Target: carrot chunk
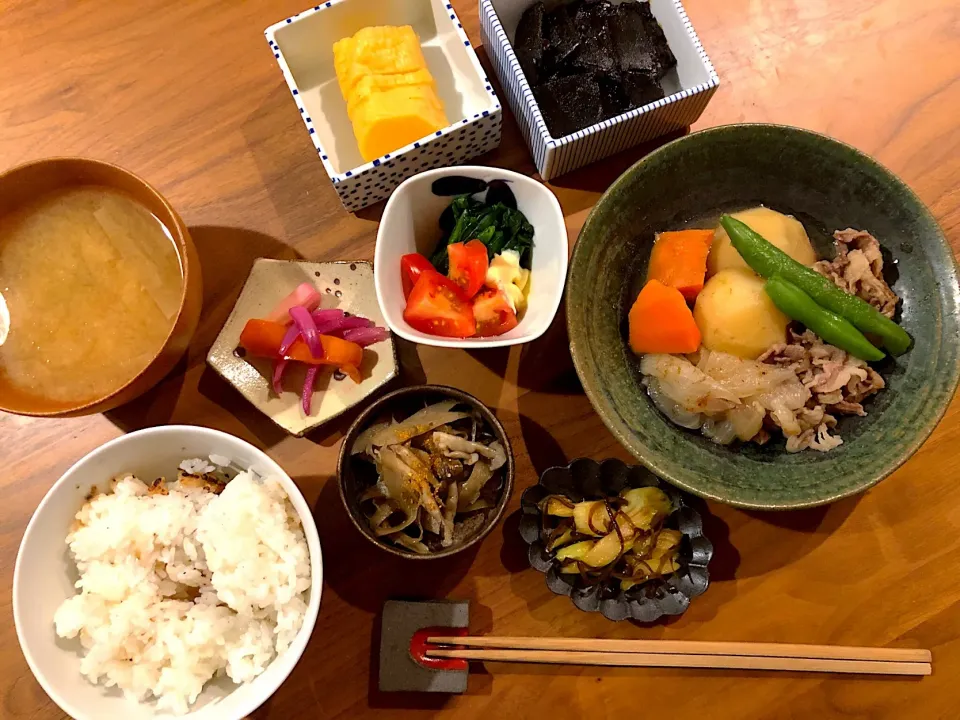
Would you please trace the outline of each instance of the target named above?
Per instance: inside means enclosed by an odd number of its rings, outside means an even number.
[[[658,280],[651,278],[640,292],[629,313],[629,340],[631,348],[636,354],[653,353],[694,353],[701,345],[701,333],[683,296],[678,289],[666,286]]]
[[[287,328],[279,323],[258,319],[250,319],[241,333],[239,345],[252,355],[276,360],[287,359],[314,365],[332,365],[338,368],[358,383],[362,380],[359,369],[363,359],[363,349],[355,343],[334,336],[320,335],[319,339],[323,348],[323,356],[318,358],[313,356],[303,339],[297,339],[284,356],[279,353]]]
[[[664,285],[678,289],[687,300],[694,300],[703,287],[709,251],[715,231],[694,229],[680,231],[659,233],[656,238],[649,264],[648,279],[657,280]]]

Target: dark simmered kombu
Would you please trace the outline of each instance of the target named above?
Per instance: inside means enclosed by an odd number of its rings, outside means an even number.
[[[676,65],[676,60],[667,43],[662,29],[645,1],[630,0],[617,4],[604,0],[577,0],[554,6],[548,11],[543,2],[537,2],[525,11],[518,25],[514,48],[552,136],[561,137],[664,97],[661,81],[666,73]]]
[[[584,73],[578,75],[560,76],[554,77],[539,85],[537,97],[541,111],[553,136],[562,137],[599,121],[605,115],[599,84],[592,74]]]

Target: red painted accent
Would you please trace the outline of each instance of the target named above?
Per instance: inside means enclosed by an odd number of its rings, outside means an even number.
[[[450,658],[439,658],[426,656],[427,650],[438,649],[445,646],[440,646],[427,642],[427,638],[431,636],[467,636],[468,628],[429,627],[416,631],[411,639],[410,648],[411,655],[415,662],[428,669],[441,670],[467,671],[469,666],[466,660]]]

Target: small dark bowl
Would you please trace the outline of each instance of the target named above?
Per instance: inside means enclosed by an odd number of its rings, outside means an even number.
[[[338,474],[340,495],[352,523],[363,536],[382,550],[406,559],[425,560],[449,557],[477,544],[490,532],[503,516],[513,490],[515,469],[512,447],[503,426],[491,410],[472,395],[451,387],[439,385],[420,385],[400,389],[381,397],[364,410],[354,422],[347,433],[341,446],[338,464]],[[503,468],[504,478],[501,495],[495,507],[485,510],[486,518],[474,533],[461,542],[443,550],[425,555],[420,555],[381,541],[371,531],[357,499],[376,479],[376,472],[371,463],[352,457],[350,451],[358,435],[381,416],[391,412],[396,418],[411,415],[426,405],[449,397],[476,409],[505,449],[507,461]]]
[[[587,612],[599,612],[612,621],[628,619],[646,623],[653,622],[664,616],[683,614],[693,598],[705,592],[709,584],[708,564],[713,554],[713,545],[703,534],[701,517],[689,504],[685,495],[641,466],[628,466],[618,459],[607,459],[600,463],[581,457],[566,467],[554,467],[545,471],[538,484],[527,489],[522,495],[520,533],[529,545],[528,556],[532,567],[546,574],[546,585],[556,594],[569,596],[576,607]],[[541,512],[538,505],[547,495],[555,494],[562,495],[575,502],[617,495],[626,488],[655,486],[666,492],[674,508],[664,526],[681,531],[684,536],[680,549],[681,570],[671,575],[625,591],[601,585],[583,587],[579,575],[559,573],[559,565],[552,554],[545,551],[542,536]]]

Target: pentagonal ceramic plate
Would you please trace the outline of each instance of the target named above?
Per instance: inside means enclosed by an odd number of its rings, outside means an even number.
[[[291,366],[284,379],[284,393],[278,397],[271,389],[272,364],[269,360],[247,357],[238,348],[240,334],[248,319],[265,317],[279,301],[301,283],[310,281],[323,295],[322,308],[339,308],[351,314],[365,317],[382,327],[387,327],[378,305],[374,284],[372,263],[366,262],[328,262],[286,261],[260,258],[256,261],[235,306],[207,357],[208,364],[253,404],[278,425],[292,434],[301,436],[354,406],[397,376],[398,366],[393,336],[364,350],[364,359],[361,369],[363,380],[360,384],[330,370],[321,371],[317,378],[310,417],[306,416],[301,408],[300,393],[304,380],[304,368]]]

